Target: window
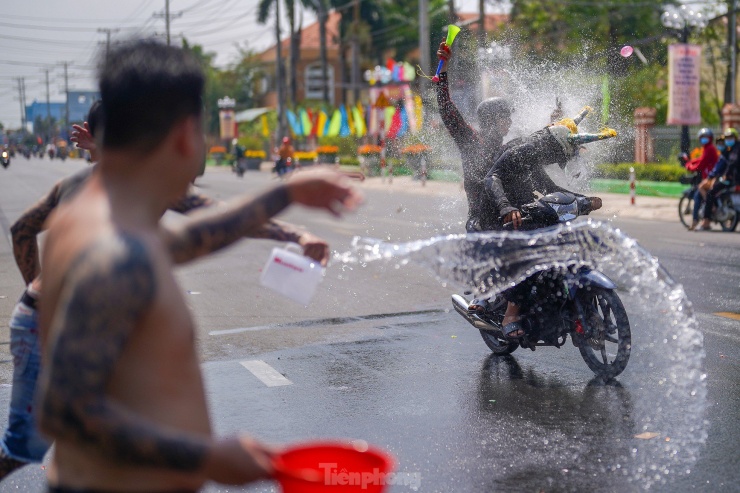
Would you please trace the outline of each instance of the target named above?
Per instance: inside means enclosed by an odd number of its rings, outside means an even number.
[[[307,66],[305,70],[305,99],[315,99],[319,100],[323,99],[323,90],[326,83],[328,83],[329,93],[329,102],[333,104],[334,102],[334,84],[333,67],[330,65],[327,66],[327,76],[328,80],[326,82],[322,80],[322,67],[320,62],[318,62]]]

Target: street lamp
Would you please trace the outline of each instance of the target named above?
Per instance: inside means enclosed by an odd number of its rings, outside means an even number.
[[[703,29],[707,26],[708,22],[707,18],[700,12],[691,9],[686,5],[681,5],[679,9],[665,10],[661,16],[661,21],[664,26],[674,31],[682,44],[687,44],[692,29],[699,31]],[[690,146],[689,127],[686,125],[681,126],[681,152],[689,154]]]

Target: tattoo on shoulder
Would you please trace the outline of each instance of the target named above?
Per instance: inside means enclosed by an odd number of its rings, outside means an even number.
[[[100,242],[83,252],[69,269],[51,327],[51,348],[49,364],[43,369],[41,419],[42,427],[55,437],[73,441],[111,460],[137,465],[147,465],[183,470],[197,469],[205,455],[205,447],[201,440],[171,431],[165,432],[106,398],[106,387],[118,360],[138,322],[151,305],[157,290],[154,265],[142,241],[130,236],[120,235],[113,239]]]

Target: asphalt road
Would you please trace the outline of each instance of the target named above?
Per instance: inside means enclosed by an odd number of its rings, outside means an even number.
[[[510,358],[493,358],[476,331],[450,309],[449,294],[461,288],[445,284],[422,266],[404,261],[363,264],[332,263],[311,305],[306,309],[259,287],[257,279],[274,242],[247,240],[215,256],[180,269],[177,274],[199,326],[199,341],[214,426],[219,435],[246,429],[264,440],[281,443],[320,437],[362,439],[389,450],[398,459],[395,491],[667,491],[736,491],[740,482],[738,417],[740,406],[740,322],[729,317],[740,312],[740,236],[736,234],[689,234],[677,222],[618,220],[612,222],[650,251],[685,290],[694,307],[695,325],[675,328],[676,317],[654,285],[620,291],[632,324],[633,350],[628,367],[616,382],[605,385],[595,380],[573,345],[515,352]],[[281,219],[302,225],[327,239],[337,252],[349,251],[354,235],[400,242],[462,232],[466,207],[462,195],[415,194],[395,183],[384,188],[365,186],[366,206],[340,222],[322,213],[291,209]],[[79,162],[17,159],[0,174],[0,226],[5,236],[8,224],[61,177],[85,165]],[[0,410],[7,409],[12,364],[8,352],[7,319],[23,287],[7,240],[0,243]],[[242,180],[224,169],[210,170],[197,184],[206,195],[225,200],[241,192],[254,193],[274,182],[266,173],[247,173]],[[0,483],[0,491],[41,491],[43,467],[30,466]],[[681,338],[698,330],[703,337],[703,351]],[[271,491],[271,485],[258,485],[244,491]],[[242,491],[212,485],[207,491]],[[177,215],[167,215],[165,221],[179,221]]]

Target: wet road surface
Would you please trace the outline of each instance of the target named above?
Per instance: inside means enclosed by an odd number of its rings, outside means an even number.
[[[697,241],[673,224],[625,220],[617,224],[657,256],[686,289],[696,311],[697,324],[704,337],[707,394],[698,411],[690,394],[665,388],[671,377],[661,364],[670,348],[662,339],[663,313],[653,313],[638,294],[621,293],[633,327],[633,354],[625,373],[608,386],[594,379],[574,346],[517,351],[509,358],[492,358],[476,330],[450,309],[449,291],[422,268],[383,266],[349,272],[330,271],[313,305],[307,309],[297,308],[258,288],[252,273],[259,270],[273,244],[249,242],[178,273],[199,324],[203,367],[215,429],[220,435],[246,429],[266,441],[282,443],[320,437],[360,438],[391,451],[398,460],[399,483],[393,491],[508,491],[737,491],[740,475],[737,426],[740,390],[740,322],[713,313],[740,311],[737,235],[703,235],[699,259]],[[344,223],[292,210],[286,217],[325,236],[341,251],[353,234],[388,238],[399,241],[458,231],[459,224],[439,217],[465,213],[461,201],[368,191],[368,206]],[[0,184],[0,207],[9,222],[53,183],[48,161],[28,169],[29,176],[45,171],[35,180]],[[6,243],[0,247],[1,292],[0,307],[5,328],[13,302],[22,288]],[[205,192],[224,199],[241,189],[255,189],[268,183],[265,177],[247,174],[248,182],[223,172],[203,178]],[[0,491],[39,491],[44,480],[41,466],[30,466],[0,484]],[[7,409],[9,360],[5,352],[0,393],[0,409]],[[271,491],[271,485],[243,489],[210,486],[207,491]],[[53,168],[59,175],[73,168],[67,164]],[[652,438],[634,438],[644,433],[655,434]]]

